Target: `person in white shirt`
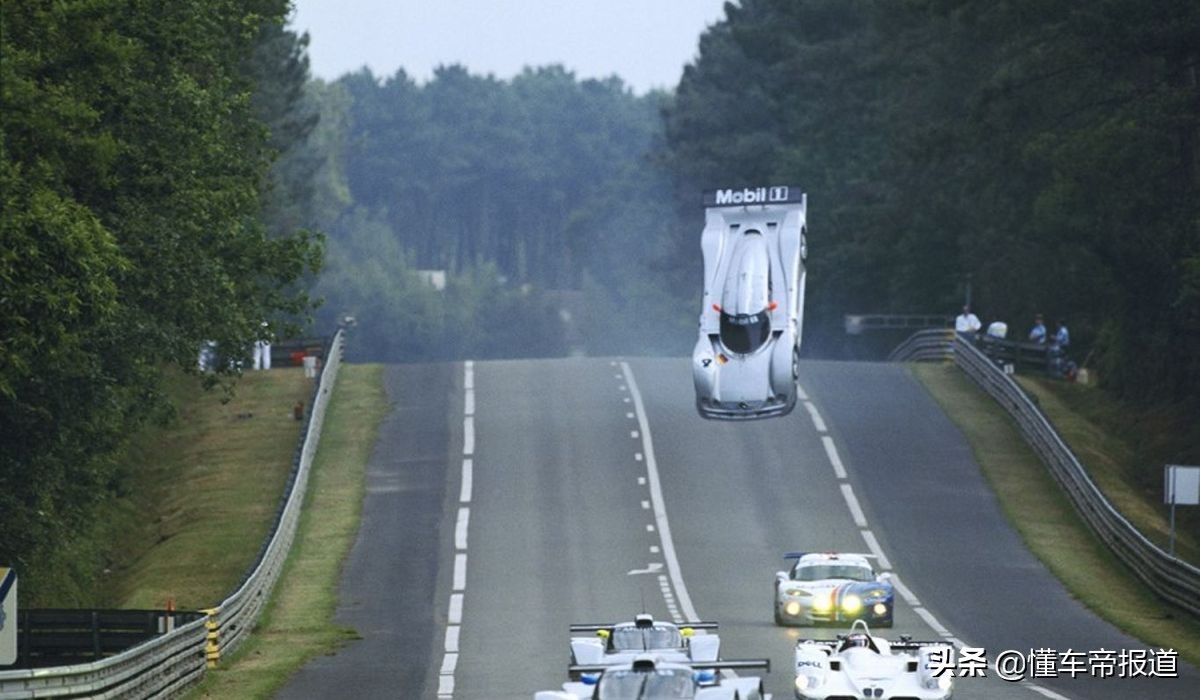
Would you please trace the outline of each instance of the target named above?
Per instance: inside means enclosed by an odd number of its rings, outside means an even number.
[[[982,324],[976,315],[971,313],[969,305],[963,305],[962,312],[956,319],[955,324],[955,330],[960,333],[976,333],[982,328]]]

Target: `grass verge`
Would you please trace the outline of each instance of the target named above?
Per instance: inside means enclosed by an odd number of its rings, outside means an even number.
[[[361,514],[366,468],[380,423],[389,410],[380,365],[347,365],[342,366],[316,455],[297,536],[269,604],[252,635],[232,657],[222,659],[220,667],[209,671],[191,696],[219,698],[266,698],[278,691],[295,672],[316,655],[331,653],[347,640],[357,638],[355,631],[333,624],[341,567],[355,539]]]
[[[1169,507],[1163,503],[1163,465],[1167,463],[1200,464],[1200,423],[1183,409],[1175,407],[1137,408],[1124,405],[1097,387],[1030,377],[1018,377],[1020,384],[1036,401],[1114,506],[1153,542],[1167,550],[1169,539]],[[1200,508],[1177,507],[1176,553],[1183,559],[1194,563],[1200,561]]]
[[[291,459],[303,424],[292,417],[293,404],[311,399],[312,383],[299,368],[283,368],[265,372],[248,372],[238,382],[232,399],[220,391],[203,391],[198,377],[178,373],[167,378],[165,388],[178,413],[167,425],[147,427],[131,441],[124,463],[127,494],[104,505],[95,519],[110,543],[106,575],[93,604],[126,608],[163,608],[171,598],[181,610],[211,607],[233,591],[253,562],[270,528],[291,467]]]
[[[984,474],[996,494],[1002,508],[1031,551],[1059,578],[1074,597],[1107,621],[1153,647],[1173,648],[1190,663],[1200,666],[1200,624],[1186,614],[1160,602],[1090,533],[1050,474],[1022,438],[1008,414],[952,364],[916,364],[910,368],[965,435]]]

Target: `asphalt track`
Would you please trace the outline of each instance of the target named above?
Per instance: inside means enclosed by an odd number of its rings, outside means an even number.
[[[896,628],[888,632],[985,648],[990,661],[1001,651],[1145,650],[1148,645],[1122,635],[1076,602],[1024,547],[1001,513],[960,433],[902,366],[814,362],[803,363],[801,384],[809,400],[787,418],[747,423],[706,422],[695,414],[687,360],[566,359],[391,367],[386,376],[395,411],[384,425],[371,463],[363,526],[343,579],[338,619],[359,629],[365,638],[311,664],[293,679],[282,697],[453,698],[464,700],[528,700],[536,690],[557,688],[565,678],[569,623],[625,620],[643,609],[663,619],[718,620],[724,658],[769,657],[774,670],[764,678],[778,700],[791,697],[792,642],[800,636],[830,636],[839,630],[780,629],[771,622],[771,586],[783,552],[794,550],[878,551],[906,589],[897,599]],[[972,678],[958,681],[955,698],[1193,698],[1200,687],[1200,672],[1180,663],[1178,679],[1036,678],[1036,685]]]

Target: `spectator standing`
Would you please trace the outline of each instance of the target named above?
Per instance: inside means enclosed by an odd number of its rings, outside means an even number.
[[[1035,315],[1035,323],[1028,336],[1028,341],[1045,345],[1047,338],[1047,330],[1045,326],[1042,314]]]
[[[971,313],[969,305],[962,306],[962,313],[956,317],[955,326],[956,332],[973,334],[978,332],[983,326],[976,315]]]
[[[1070,345],[1070,337],[1068,329],[1063,320],[1059,320],[1056,325],[1056,332],[1054,338],[1054,345],[1064,352],[1066,347]]]

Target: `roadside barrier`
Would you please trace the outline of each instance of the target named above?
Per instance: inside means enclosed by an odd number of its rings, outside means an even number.
[[[318,443],[325,414],[341,363],[344,346],[344,332],[338,331],[331,341],[321,373],[317,377],[304,430],[293,460],[293,468],[272,530],[255,563],[235,592],[201,617],[118,654],[98,661],[65,666],[0,671],[0,700],[49,697],[64,698],[132,698],[171,697],[195,681],[247,638],[271,593],[293,541],[307,487],[308,476]]]
[[[953,331],[933,330],[917,332],[895,349],[889,357],[889,361],[952,361],[1009,413],[1023,436],[1043,462],[1089,527],[1130,570],[1160,597],[1200,618],[1200,568],[1171,555],[1140,532],[1108,501],[1082,465],[1045,416],[1014,380],[970,342]]]

